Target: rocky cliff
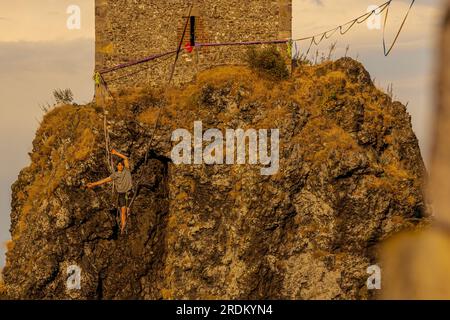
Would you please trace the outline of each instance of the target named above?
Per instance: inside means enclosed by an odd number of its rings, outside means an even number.
[[[110,186],[90,191],[82,188],[86,183],[109,175],[106,163],[102,108],[96,105],[58,107],[46,115],[33,143],[30,166],[24,169],[12,187],[11,238],[4,275],[4,290],[10,298],[53,299],[69,298],[82,299],[353,299],[374,297],[366,287],[367,267],[378,262],[378,243],[400,230],[418,227],[426,213],[422,190],[425,172],[418,145],[406,107],[377,89],[360,63],[347,58],[314,66],[303,66],[296,69],[291,79],[278,82],[267,80],[244,67],[221,67],[199,75],[195,82],[179,89],[120,92],[108,105],[108,128],[113,146],[130,156],[133,174],[142,184],[134,205],[126,235],[119,235],[114,198]],[[203,121],[203,128],[280,129],[280,162],[278,174],[262,176],[258,165],[175,165],[171,160],[171,134],[177,127],[192,131],[196,120]],[[67,267],[77,265],[81,271],[80,290],[67,290]]]

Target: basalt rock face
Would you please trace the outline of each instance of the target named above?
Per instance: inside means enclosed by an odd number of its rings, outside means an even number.
[[[7,293],[9,298],[56,299],[64,298],[85,299],[357,299],[374,297],[366,288],[367,266],[377,263],[377,248],[380,241],[405,228],[414,228],[421,224],[426,213],[422,190],[425,172],[418,145],[406,107],[375,88],[368,74],[358,62],[347,58],[315,66],[300,66],[290,80],[274,83],[242,67],[223,67],[201,74],[195,82],[183,88],[157,92],[120,92],[108,105],[107,123],[112,146],[129,155],[135,181],[141,181],[140,191],[133,206],[126,235],[119,235],[114,199],[110,186],[87,191],[81,188],[84,184],[107,176],[102,109],[97,105],[59,107],[47,115],[37,133],[29,167],[23,170],[13,188],[11,222],[12,241],[3,274]],[[171,160],[171,134],[175,129],[184,128],[193,133],[194,121],[202,121],[203,129],[280,129],[279,172],[268,176],[260,175],[261,165],[175,165]],[[67,268],[74,264],[81,270],[80,289],[67,290]]]

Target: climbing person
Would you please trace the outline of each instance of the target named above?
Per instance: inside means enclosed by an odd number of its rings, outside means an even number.
[[[111,154],[116,156],[121,159],[117,166],[117,171],[110,176],[97,182],[89,183],[85,186],[90,189],[107,183],[114,182],[115,189],[118,194],[118,208],[121,214],[121,234],[123,234],[125,229],[127,217],[129,214],[130,208],[129,208],[131,197],[132,183],[132,179],[129,162],[128,158],[114,149],[111,152]]]

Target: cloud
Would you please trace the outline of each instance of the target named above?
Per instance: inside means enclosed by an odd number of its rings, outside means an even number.
[[[319,33],[337,26],[365,13],[369,5],[373,4],[373,0],[348,0],[339,2],[321,0],[324,5],[319,8],[312,0],[305,0],[301,2],[293,2],[293,9],[294,13],[293,38],[299,38]],[[433,35],[440,24],[442,13],[438,5],[432,5],[432,0],[425,3],[417,3],[411,12],[409,17],[399,39],[400,42],[415,42],[419,48],[422,40],[430,41],[430,35]],[[364,22],[363,24],[355,25],[346,35],[341,37],[338,33],[333,36],[332,41],[347,42],[353,45],[366,45],[378,43],[382,40],[382,30],[369,30]],[[399,2],[393,2],[390,9],[388,22],[386,28],[386,39],[387,43],[391,43],[403,19],[410,2],[406,0]],[[383,17],[380,17],[380,22],[383,23]]]
[[[317,5],[322,6],[324,5],[322,1],[323,0],[310,0]]]
[[[80,30],[69,30],[66,25],[68,17],[67,11],[67,7],[73,4],[74,0],[42,0],[38,1],[22,0],[16,0],[14,1],[0,1],[0,10],[1,16],[16,23],[8,24],[8,28],[0,28],[0,41],[50,41],[64,39],[75,39],[81,37],[89,37],[94,38],[95,13],[94,0],[78,0],[74,2],[81,7],[81,20],[82,22]]]
[[[322,6],[324,5],[323,0],[300,0],[300,2],[304,3],[308,3],[313,4],[317,6]],[[296,1],[297,0],[294,0],[294,5]]]
[[[70,75],[78,72],[86,63],[85,58],[90,56],[92,61],[94,58],[94,43],[93,39],[79,39],[70,41],[56,41],[34,42],[25,41],[19,42],[0,42],[0,68],[4,74],[15,74],[18,72],[23,73],[27,72],[48,74],[55,71]]]
[[[331,5],[330,1],[324,0],[292,0],[295,2],[300,1],[298,2],[306,3],[310,3],[318,6]],[[421,5],[437,7],[435,6],[440,3],[441,0],[421,0]],[[372,4],[375,5],[381,5],[381,4],[386,2],[388,0],[371,0]],[[399,0],[399,2],[407,3],[407,4],[411,3],[412,0]],[[362,1],[358,0],[353,0],[354,4],[357,4]]]

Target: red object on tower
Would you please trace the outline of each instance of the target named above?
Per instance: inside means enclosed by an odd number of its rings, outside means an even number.
[[[192,53],[193,49],[194,49],[191,45],[190,43],[186,43],[186,46],[185,44],[184,48],[188,53]]]

